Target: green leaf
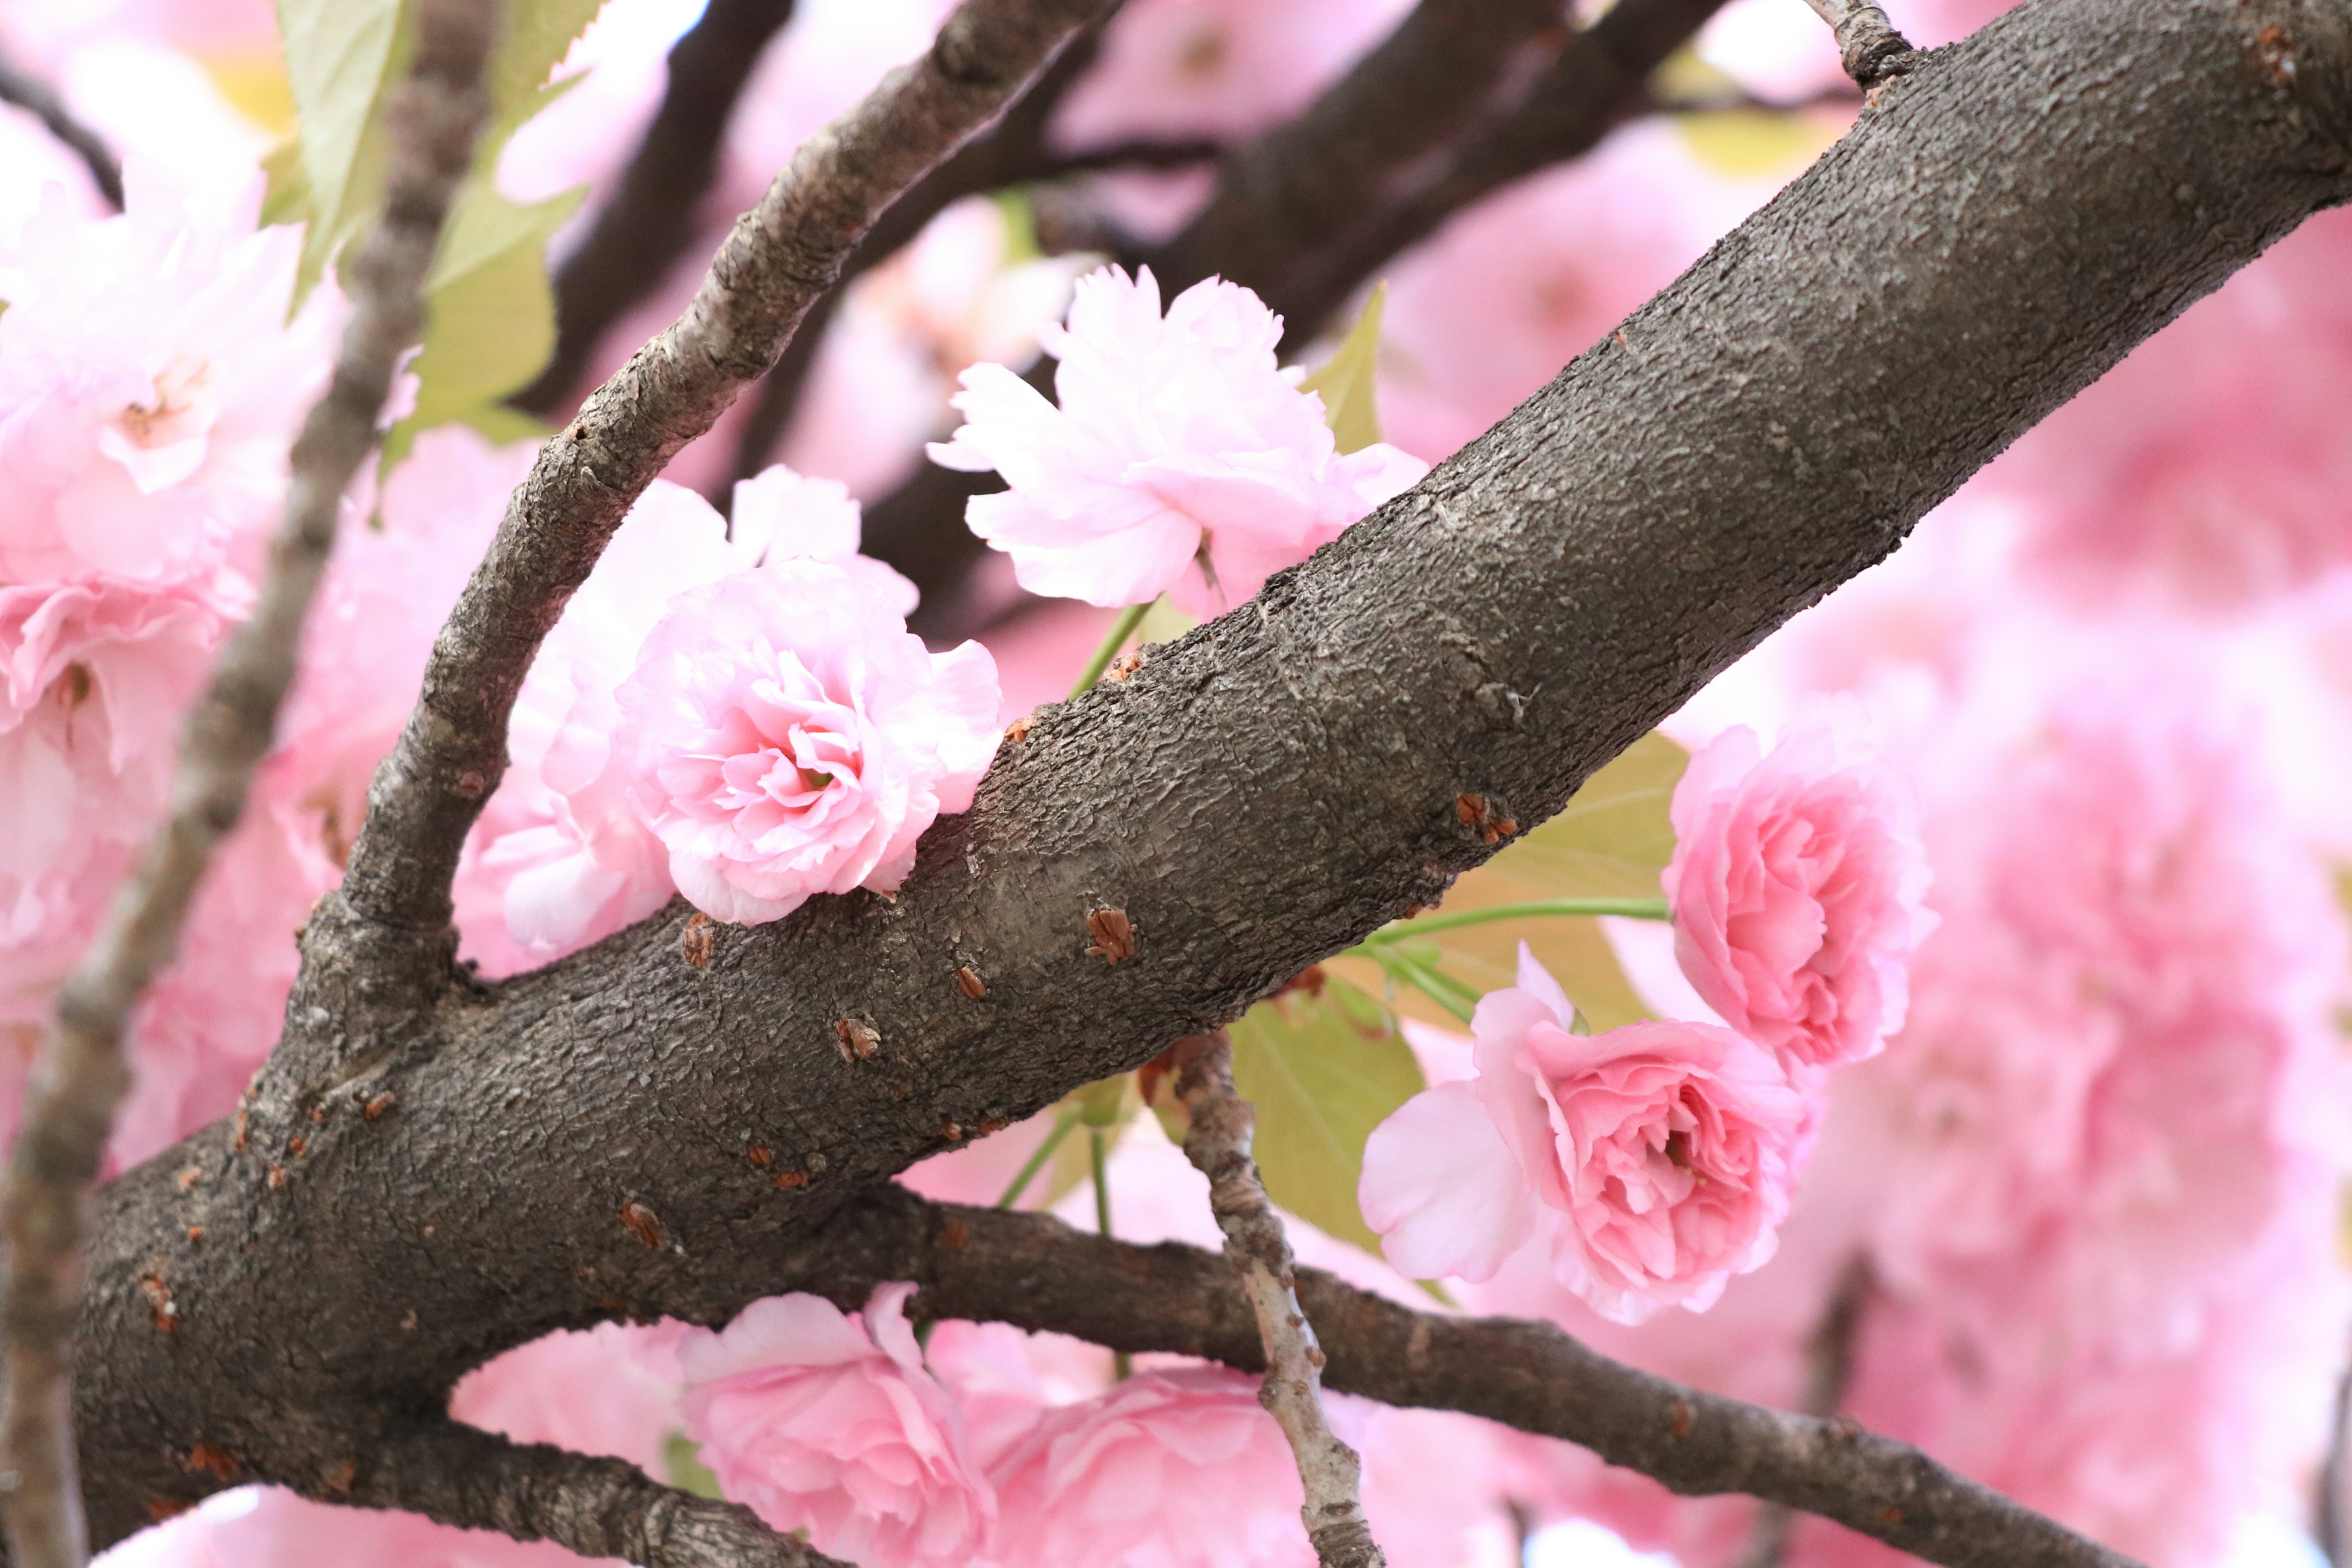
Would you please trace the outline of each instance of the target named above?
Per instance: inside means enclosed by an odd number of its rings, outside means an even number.
[[[696,1496],[715,1500],[724,1500],[716,1475],[700,1458],[698,1447],[683,1430],[668,1434],[664,1446],[664,1458],[669,1485]]]
[[[1317,393],[1323,400],[1326,419],[1340,453],[1351,453],[1374,445],[1382,438],[1376,401],[1376,375],[1385,291],[1385,282],[1376,284],[1360,314],[1332,359],[1301,381],[1301,390]]]
[[[551,76],[603,7],[604,0],[514,0],[509,5],[504,31],[488,70],[493,113],[492,141],[497,144],[577,79],[577,76],[551,85]]]
[[[1456,881],[1441,906],[1447,911],[1544,898],[1659,896],[1661,874],[1675,845],[1667,806],[1689,759],[1686,751],[1662,734],[1651,733],[1591,776],[1561,812]],[[1596,1029],[1612,1028],[1650,1016],[1596,919],[1540,918],[1463,927],[1412,940],[1405,951],[1434,958],[1444,974],[1480,994],[1516,984],[1517,949],[1523,940]],[[1451,1029],[1462,1026],[1446,1009],[1424,996],[1398,985],[1394,1004],[1407,1015]],[[1354,976],[1380,976],[1374,964],[1353,959],[1335,961],[1336,969]]]
[[[421,380],[416,408],[387,437],[383,457],[387,468],[405,456],[421,430],[454,421],[473,424],[494,440],[539,432],[504,405],[504,397],[530,382],[546,363],[555,342],[554,305],[544,256],[551,236],[579,204],[582,190],[526,206],[509,201],[485,184],[470,184],[460,198],[426,285],[426,328],[423,351],[410,367]]]
[[[298,158],[273,164],[266,207],[288,221],[309,220],[298,297],[316,283],[332,252],[349,237],[380,195],[383,179],[382,107],[399,58],[405,54],[410,18],[403,0],[278,0],[279,28],[289,82],[300,127]]]
[[[1365,1142],[1372,1129],[1426,1085],[1418,1063],[1389,1012],[1371,996],[1342,980],[1327,978],[1318,992],[1295,991],[1257,1005],[1230,1028],[1236,1089],[1257,1111],[1254,1153],[1269,1195],[1276,1204],[1333,1236],[1377,1253],[1378,1239],[1362,1220],[1357,1196]]]

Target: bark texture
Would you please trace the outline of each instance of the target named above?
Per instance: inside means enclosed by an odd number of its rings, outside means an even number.
[[[341,1069],[199,1134],[109,1187],[87,1305],[78,1407],[92,1522],[101,1541],[233,1479],[365,1485],[380,1436],[431,1414],[464,1369],[551,1329],[664,1312],[715,1323],[778,1285],[779,1257],[881,1177],[1226,1020],[1300,969],[1434,895],[1495,848],[1460,826],[1459,796],[1528,825],[1783,619],[1893,549],[1917,517],[2042,415],[2315,210],[2352,195],[2352,60],[2341,0],[2035,0],[1962,45],[1922,57],[1811,171],[1486,436],[1249,605],[1148,656],[1129,679],[1048,709],[1000,757],[971,814],[938,825],[900,896],[819,899],[785,921],[684,944],[678,906],[552,968],[496,986],[449,989],[387,1041],[373,1009],[430,971],[446,889],[354,871],[355,893],[416,915],[416,968],[314,925],[306,962],[349,983],[298,993],[290,1022],[300,1037],[331,1041]],[[1676,1485],[1701,1455],[1712,1478],[1851,1521],[1837,1430],[1759,1412],[1720,1427],[1625,1425],[1579,1439]],[[603,535],[530,488],[486,574],[576,584]],[[419,732],[478,741],[562,594],[509,622],[452,631],[491,650],[499,689],[430,692]],[[1554,1386],[1514,1369],[1558,1353],[1555,1331],[1525,1323],[1491,1329],[1481,1413],[1567,1426]],[[369,824],[446,870],[457,840],[419,820]],[[1115,963],[1089,931],[1118,910],[1135,945]],[[1407,1404],[1438,1399],[1408,1357],[1391,1391]],[[439,822],[461,775],[425,777]],[[1933,1487],[1882,1501],[1908,1521]]]

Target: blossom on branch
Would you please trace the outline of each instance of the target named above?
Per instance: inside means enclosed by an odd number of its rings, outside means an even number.
[[[1591,1036],[1572,1033],[1574,1012],[1559,985],[1522,945],[1517,987],[1488,993],[1473,1016],[1475,1078],[1424,1089],[1374,1131],[1366,1145],[1360,1202],[1391,1263],[1412,1278],[1491,1279],[1507,1256],[1534,1237],[1544,1241],[1554,1277],[1609,1318],[1635,1322],[1670,1305],[1705,1310],[1730,1279],[1769,1258],[1817,1119],[1818,1080],[1792,1077],[1770,1052],[1730,1030],[1711,1025],[1645,1021]]]
[[[1179,294],[1162,318],[1159,286],[1147,268],[1133,279],[1113,267],[1078,279],[1067,327],[1046,330],[1042,344],[1057,358],[1058,408],[1003,365],[982,363],[964,371],[954,404],[968,422],[929,452],[943,467],[1002,474],[1010,489],[971,500],[966,515],[976,534],[1011,555],[1018,581],[1031,592],[1109,606],[1144,603],[1168,593],[1186,614],[1211,616],[1249,599],[1272,574],[1297,563],[1423,476],[1427,465],[1384,443],[1340,455],[1318,397],[1275,363],[1282,322],[1246,288],[1210,279]]]
[[[811,1545],[826,1553],[877,1568],[966,1563],[984,1552],[996,1517],[996,1494],[969,1450],[956,1401],[926,1368],[903,1310],[915,1286],[897,1282],[877,1287],[859,1317],[848,1317],[817,1296],[797,1293],[754,1301],[722,1331],[692,1334],[680,1347],[687,1428],[729,1499],[746,1503],[779,1531],[806,1531]]]
[[[1747,728],[1730,729],[1694,756],[1672,799],[1676,847],[1663,879],[1674,915],[1676,958],[1699,995],[1733,1028],[1805,1067],[1826,1068],[1874,1056],[1904,1022],[1910,954],[1936,921],[1921,906],[1930,878],[1910,800],[1890,773],[1862,753],[1845,724],[1817,717],[1797,726],[1766,754]]]

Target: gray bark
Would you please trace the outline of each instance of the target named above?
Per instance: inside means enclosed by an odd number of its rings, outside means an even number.
[[[2352,195],[2352,16],[2343,0],[2037,0],[1962,45],[1923,57],[1811,172],[1487,435],[1250,605],[1150,655],[1132,677],[1048,710],[1001,756],[971,813],[937,826],[899,897],[822,899],[776,926],[720,930],[703,964],[677,907],[566,962],[500,985],[450,987],[396,1051],[370,1041],[369,997],[447,986],[435,930],[314,995],[350,1012],[296,1022],[364,1069],[201,1132],[107,1191],[88,1294],[77,1405],[94,1536],[108,1542],[147,1521],[151,1504],[262,1477],[319,1492],[368,1475],[378,1435],[430,1415],[463,1370],[551,1329],[666,1312],[712,1324],[777,1285],[774,1259],[870,1183],[1226,1020],[1297,971],[1421,902],[1492,852],[1456,816],[1464,794],[1528,825],[1556,810],[1580,780],[1790,615],[1893,549],[1916,518],[2042,416],[2314,211]],[[1090,911],[1123,910],[1138,943],[1125,963],[1088,954]],[[964,996],[959,966],[984,978],[985,998]],[[191,1467],[199,1442],[228,1464]]]

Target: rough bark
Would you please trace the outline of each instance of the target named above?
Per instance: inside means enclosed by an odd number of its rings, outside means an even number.
[[[872,1181],[1231,1017],[1290,974],[1433,896],[1494,849],[1461,827],[1454,803],[1470,793],[1526,825],[1555,810],[1581,779],[1796,610],[1892,550],[1914,521],[2021,431],[2314,210],[2352,195],[2352,51],[2335,0],[2035,0],[1962,45],[1923,57],[1814,168],[1486,437],[1246,606],[1150,655],[1129,679],[1048,710],[1000,758],[971,814],[938,825],[899,897],[820,899],[786,921],[683,945],[677,907],[544,972],[447,995],[400,1051],[368,1038],[370,997],[402,982],[388,967],[315,1003],[365,1070],[281,1121],[282,1105],[204,1131],[108,1188],[86,1313],[78,1411],[94,1529],[109,1541],[149,1518],[149,1504],[261,1476],[309,1486],[367,1469],[381,1434],[431,1411],[466,1367],[554,1328],[663,1312],[715,1323],[778,1283],[770,1262]],[[1696,1447],[1669,1425],[1588,1439],[1675,1485]],[[1728,1427],[1716,1472],[1752,1476],[1743,1441],[1833,1460],[1834,1432]],[[1496,1355],[1484,1414],[1540,1421],[1552,1391]],[[1121,963],[1089,950],[1088,915],[1122,910],[1137,943]],[[1848,1503],[1785,1477],[1784,1501],[1826,1511]],[[1536,1357],[1553,1330],[1507,1328]],[[194,1444],[229,1461],[190,1472]],[[311,964],[338,959],[314,931]]]

